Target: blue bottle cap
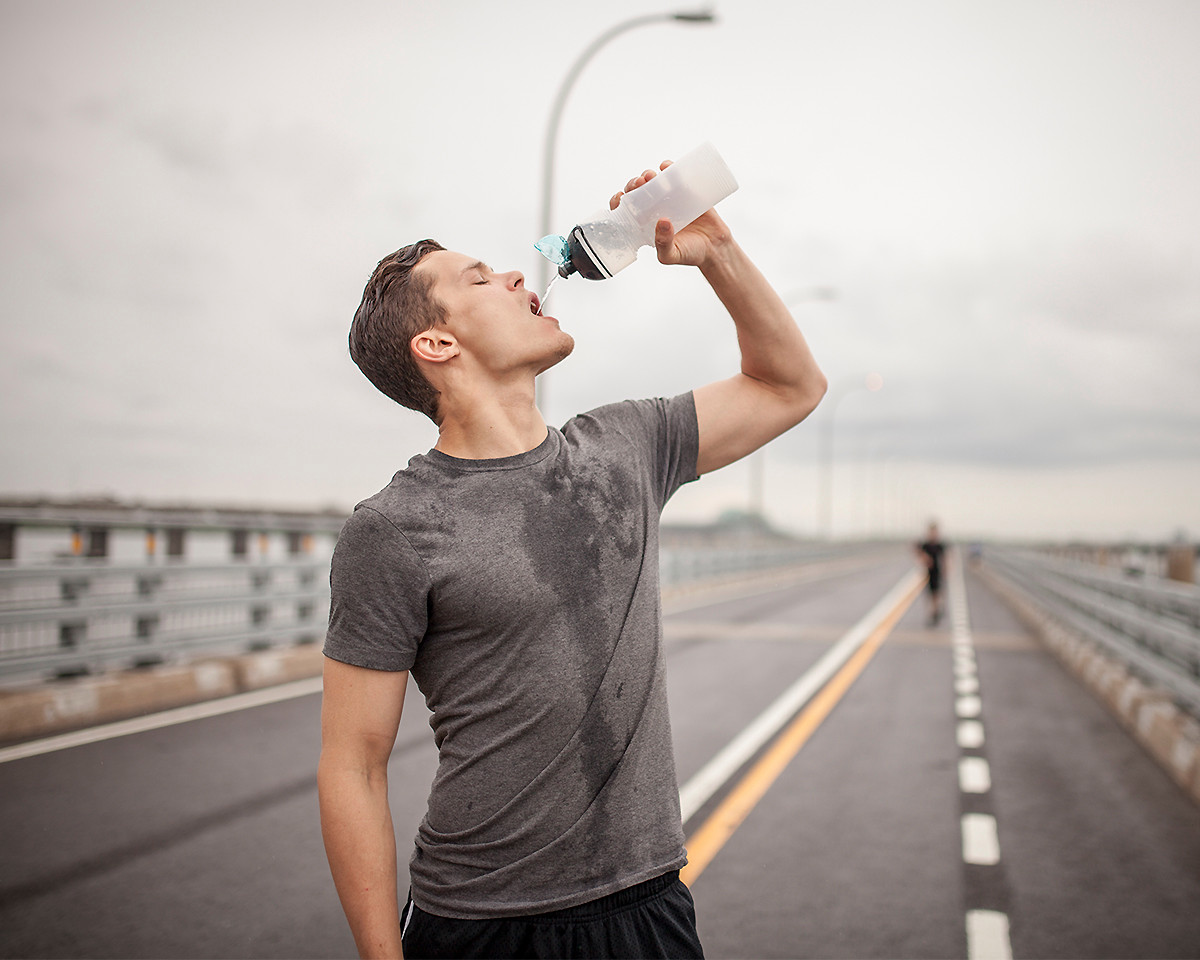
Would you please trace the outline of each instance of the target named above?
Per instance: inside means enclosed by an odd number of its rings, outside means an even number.
[[[547,259],[556,265],[561,266],[567,263],[570,258],[569,246],[566,238],[559,235],[549,235],[534,243],[535,248]]]

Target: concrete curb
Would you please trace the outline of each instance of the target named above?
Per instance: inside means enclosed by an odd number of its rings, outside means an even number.
[[[1018,588],[993,571],[984,567],[976,569],[981,577],[1014,611],[1052,653],[1103,703],[1122,725],[1150,754],[1196,803],[1200,805],[1200,722],[1175,704],[1169,693],[1148,685],[1101,649],[1097,644],[1055,620]]]
[[[13,743],[138,716],[314,676],[321,673],[323,657],[319,643],[224,658],[199,660],[193,663],[60,681],[25,690],[0,691],[0,743]]]

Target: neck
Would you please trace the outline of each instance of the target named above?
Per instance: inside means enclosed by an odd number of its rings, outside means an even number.
[[[491,397],[473,402],[447,404],[435,448],[448,455],[463,459],[495,459],[519,455],[535,448],[545,440],[547,433],[546,423],[534,402],[533,392],[531,388],[528,393],[503,399]]]

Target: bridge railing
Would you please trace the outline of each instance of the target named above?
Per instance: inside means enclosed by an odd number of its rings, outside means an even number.
[[[986,554],[986,564],[1038,604],[1050,616],[1095,643],[1144,679],[1169,691],[1183,708],[1200,717],[1200,587],[1152,577],[1133,578],[1120,572],[1027,549],[989,547]]]
[[[0,682],[100,672],[210,655],[237,654],[283,644],[314,642],[323,638],[329,604],[328,563],[315,560],[210,564],[111,564],[76,558],[51,564],[0,567]]]
[[[842,556],[858,547],[813,542],[787,545],[758,545],[678,548],[664,545],[660,551],[660,581],[664,587],[782,568],[788,566],[816,562]]]
[[[70,676],[241,653],[277,646],[323,641],[329,610],[329,563],[328,558],[232,561],[221,563],[113,563],[72,556],[49,563],[0,566],[0,684]],[[846,549],[827,545],[807,544],[796,546],[755,546],[696,548],[663,548],[660,555],[661,580],[665,587],[840,557]]]

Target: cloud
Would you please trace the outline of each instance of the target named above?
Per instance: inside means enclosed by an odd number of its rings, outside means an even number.
[[[645,12],[634,0],[614,0],[602,23],[586,8],[521,5],[270,4],[7,4],[0,33],[0,365],[0,440],[10,453],[3,484],[103,483],[116,491],[350,502],[378,487],[433,435],[428,424],[377,396],[346,357],[345,330],[372,265],[399,244],[426,234],[501,266],[531,269],[540,189],[540,138],[557,85],[574,58],[607,23]],[[631,171],[709,138],[721,147],[743,186],[724,206],[741,242],[789,301],[835,387],[882,373],[881,393],[853,392],[836,406],[839,457],[920,459],[965,470],[1089,471],[1199,460],[1200,276],[1193,98],[1200,72],[1187,40],[1198,15],[1192,7],[1119,4],[1084,13],[1075,6],[797,5],[748,0],[722,11],[717,27],[633,30],[595,58],[572,93],[560,143],[555,214],[561,227],[596,208]],[[645,251],[643,261],[609,282],[564,281],[549,302],[580,346],[546,381],[550,421],[620,397],[675,393],[733,373],[739,363],[732,327],[711,292],[693,272],[660,268]],[[806,469],[831,401],[769,454],[781,471]],[[649,90],[637,64],[666,63],[689,83]],[[836,300],[804,301],[814,286],[836,289]]]

